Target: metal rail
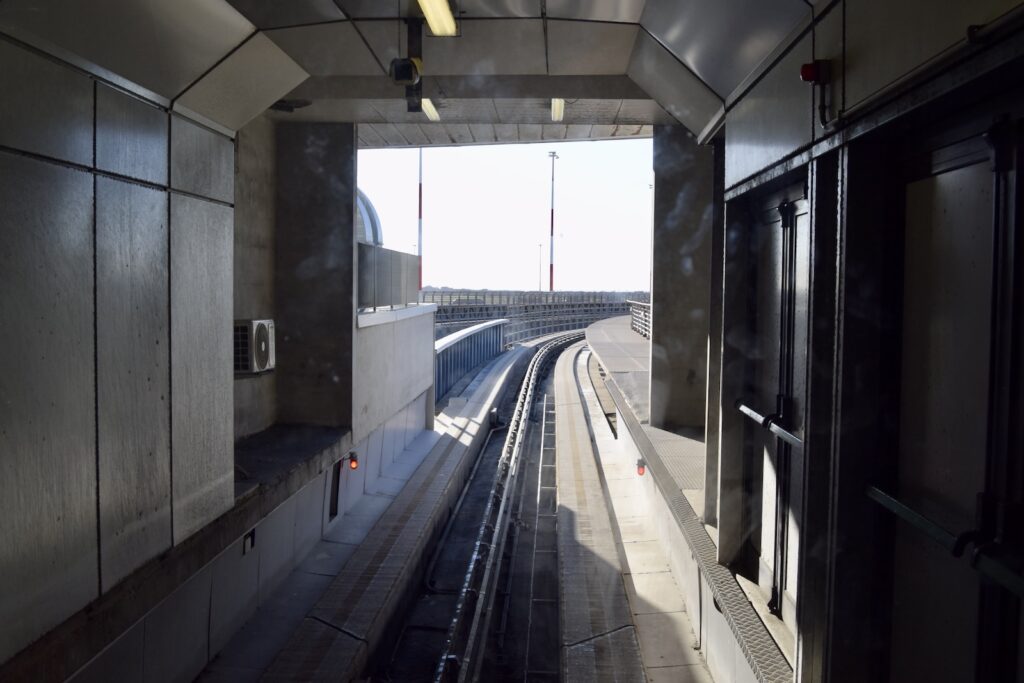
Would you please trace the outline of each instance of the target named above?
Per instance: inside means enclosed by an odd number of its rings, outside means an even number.
[[[978,531],[974,530],[954,534],[885,492],[870,485],[867,490],[867,497],[946,550],[955,558],[961,557],[969,544],[976,544],[969,560],[972,568],[1020,598],[1024,598],[1024,576],[1007,562],[1010,558],[1001,557],[999,553],[1005,550],[1001,544],[994,542],[985,542]],[[1021,557],[1015,562],[1019,565]]]
[[[629,300],[626,302],[630,305],[631,325],[631,330],[648,339],[651,337],[651,327],[652,319],[651,304],[647,302]]]
[[[739,400],[737,400],[735,406],[741,413],[778,438],[795,447],[803,449],[803,441],[798,437],[782,427],[779,423],[779,419],[777,415],[764,415],[759,413]]]
[[[475,681],[479,676],[495,592],[512,506],[511,493],[515,491],[525,431],[534,397],[534,392],[544,366],[554,351],[583,338],[583,332],[576,331],[559,337],[543,345],[530,361],[512,418],[509,422],[506,439],[498,466],[499,473],[493,484],[455,611],[434,677],[435,683]]]

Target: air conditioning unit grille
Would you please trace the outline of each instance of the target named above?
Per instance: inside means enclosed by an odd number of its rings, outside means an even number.
[[[276,362],[275,354],[274,325],[273,320],[236,320],[234,328],[234,370],[236,374],[256,374],[270,371],[274,369]]]

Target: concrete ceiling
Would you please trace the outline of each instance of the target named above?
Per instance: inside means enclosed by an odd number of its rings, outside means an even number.
[[[313,104],[292,113],[274,113],[275,118],[363,123],[363,144],[413,144],[397,125],[416,125],[426,140],[441,140],[490,139],[514,141],[510,126],[519,125],[514,139],[542,139],[546,136],[584,137],[649,133],[651,124],[680,123],[697,134],[720,119],[726,101],[812,11],[807,0],[451,0],[460,35],[450,38],[435,37],[423,28],[424,94],[436,104],[443,122],[430,126],[424,115],[407,113],[403,88],[390,83],[386,69],[393,58],[407,55],[405,17],[420,16],[417,0],[175,0],[110,0],[70,3],[53,0],[3,0],[0,4],[0,30],[215,126],[235,130],[278,98],[308,100]],[[565,120],[559,125],[550,120],[549,103],[553,96],[567,100]]]

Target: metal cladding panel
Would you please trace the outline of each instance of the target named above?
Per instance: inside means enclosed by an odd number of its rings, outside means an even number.
[[[492,143],[497,141],[493,125],[489,124],[469,124],[470,131],[475,142],[488,142]]]
[[[260,29],[267,29],[331,21],[344,20],[345,16],[333,0],[292,0],[285,2],[278,0],[228,0],[233,7]]]
[[[493,106],[501,122],[516,123],[542,123],[550,121],[551,107],[549,99],[533,98],[526,98],[522,99],[493,99]],[[566,105],[568,110],[575,105]]]
[[[168,292],[167,193],[126,182],[97,177],[96,194],[96,279],[98,444],[100,519],[100,550],[104,591],[171,545],[170,496],[170,404]]]
[[[167,156],[168,152],[168,116],[166,112],[133,97],[112,89],[102,84],[96,84],[96,168],[109,172],[165,186],[168,180]]]
[[[490,20],[465,20],[460,23],[462,34],[457,38],[437,38],[425,34],[423,43],[424,72],[428,75],[526,75],[546,73],[545,46],[543,21],[538,19],[511,19],[498,21]]]
[[[264,34],[259,32],[194,84],[175,102],[235,132],[265,110],[272,104],[308,78],[308,74]]]
[[[658,103],[652,100],[622,100],[621,104],[614,121],[621,124],[635,123],[644,124],[654,123],[671,125],[676,123]]]
[[[1015,0],[975,0],[968,2],[953,0],[904,0],[900,2],[879,4],[849,1],[846,6],[846,107],[852,108],[951,47],[965,43],[967,26],[988,23],[1018,5]]]
[[[628,76],[672,116],[695,134],[699,133],[715,115],[723,101],[704,83],[647,33],[641,32],[638,37],[628,71]]]
[[[522,124],[518,126],[520,141],[526,142],[541,141],[543,134],[543,126],[539,124]]]
[[[411,145],[418,146],[428,144],[429,140],[421,128],[419,124],[394,124],[396,128],[407,141]]]
[[[354,26],[381,65],[386,69],[393,59],[407,55],[407,28],[404,22],[377,20],[373,21],[365,21],[353,22]],[[379,66],[376,74],[382,73]]]
[[[377,133],[372,124],[358,124],[358,135],[360,142],[370,146],[386,146],[384,139]]]
[[[543,132],[542,136],[544,140],[564,140],[566,136],[567,126],[562,124],[545,124],[543,127]]]
[[[229,203],[234,200],[234,143],[229,139],[176,115],[171,117],[171,188]]]
[[[463,17],[472,18],[541,18],[541,0],[458,0],[456,7]]]
[[[377,133],[383,137],[389,146],[396,146],[409,145],[408,141],[393,124],[387,123],[382,123],[374,126]]]
[[[623,22],[636,23],[640,21],[644,8],[645,0],[591,0],[584,2],[577,0],[547,0],[547,16],[551,19],[570,19],[611,22]]]
[[[639,27],[635,24],[623,24],[548,20],[548,48],[549,70],[551,75],[589,75],[626,74]]]
[[[274,30],[265,33],[307,72],[314,76],[380,76],[385,74],[386,65],[382,66],[360,37],[351,21],[344,21],[335,23]]]
[[[0,368],[0,515],[4,543],[0,555],[0,661],[3,661],[98,596],[93,309],[93,179],[89,174],[12,154],[0,153],[0,318],[6,325]]]
[[[84,165],[92,164],[93,84],[89,78],[13,44],[0,40],[0,93],[0,144],[10,147]]]
[[[728,3],[717,0],[648,0],[640,23],[718,94],[725,98],[763,61],[811,10],[803,0],[734,0]]]
[[[519,140],[518,126],[515,124],[494,124],[494,131],[498,142],[515,142]]]
[[[587,139],[590,137],[592,125],[587,124],[571,124],[566,127],[566,133],[565,137],[568,139]]]
[[[174,543],[180,542],[228,509],[233,504],[233,486],[232,299],[233,212],[231,208],[186,196],[171,194],[171,373]]]
[[[808,34],[784,57],[782,61],[734,106],[726,117],[725,186],[730,186],[778,161],[811,141],[814,123],[813,88],[798,78],[800,65],[812,60],[812,36]]]
[[[245,39],[254,29],[253,25],[223,0],[93,0],[89,2],[41,2],[37,0],[4,0],[0,5],[0,30],[23,31],[70,52],[167,98],[174,98]]]

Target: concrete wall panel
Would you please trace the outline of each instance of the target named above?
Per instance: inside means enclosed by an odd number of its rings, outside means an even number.
[[[112,89],[102,84],[97,84],[96,99],[96,165],[98,169],[165,186],[168,180],[168,117],[167,113],[141,100]]]
[[[234,201],[234,145],[230,139],[176,115],[171,115],[171,188],[193,194],[230,203]]]
[[[276,209],[275,276],[278,420],[287,422],[346,427],[352,424],[353,325],[353,298],[355,255],[354,223],[356,184],[356,150],[353,124],[280,124],[276,127],[277,163],[290,172],[277,175]],[[353,434],[353,442],[363,438]]]
[[[725,183],[728,187],[776,162],[810,142],[814,123],[813,106],[813,87],[799,79],[800,66],[812,60],[812,37],[809,33],[801,39],[780,62],[737,103],[727,116],[726,133]]]
[[[375,326],[358,328],[355,334],[355,370],[353,380],[353,440],[362,440],[373,430],[395,413],[407,407],[412,400],[420,395],[433,384],[433,314],[426,314]],[[408,443],[405,431],[406,420],[402,420],[399,437],[402,448]]]
[[[321,521],[323,514],[325,473],[322,473],[300,490],[294,497],[296,501],[294,524],[294,547],[293,552],[296,562],[301,562],[321,538]]]
[[[269,514],[258,526],[256,532],[256,543],[259,550],[260,563],[259,578],[259,591],[260,605],[264,604],[292,569],[295,561],[294,553],[296,497],[292,496]]]
[[[145,619],[144,666],[143,680],[149,683],[177,683],[193,680],[206,665],[209,655],[209,624],[211,597],[211,567],[207,566],[195,574],[148,614]]]
[[[143,681],[144,624],[140,621],[121,635],[92,660],[69,679],[69,683],[109,683],[113,681]]]
[[[0,93],[0,144],[84,165],[91,165],[93,156],[92,146],[93,110],[93,84],[90,79],[54,62],[0,39]]]
[[[0,521],[4,543],[0,552],[0,662],[89,602],[98,593],[96,519],[96,462],[95,445],[92,222],[94,182],[88,174],[15,155],[0,153],[0,317],[6,328],[0,361]]]
[[[849,2],[846,10],[847,108],[861,104],[887,86],[913,72],[916,68],[953,47],[965,44],[968,25],[986,24],[1019,4],[1013,0],[975,0],[971,2],[956,0],[903,0],[896,3]]]
[[[274,257],[276,148],[273,123],[265,117],[258,117],[240,131],[237,138],[237,166],[235,178],[234,247],[234,318],[239,319],[253,319],[274,318]],[[237,379],[234,383],[234,426],[236,439],[261,431],[275,422],[277,413],[275,372]]]
[[[96,216],[98,423],[101,568],[104,591],[171,544],[170,497],[170,403],[168,303],[167,193],[106,178],[96,179]]]
[[[256,611],[258,602],[259,554],[261,548],[258,542],[256,546],[243,554],[243,541],[237,540],[212,561],[210,568],[212,586],[209,631],[211,657],[222,649],[232,637]]]
[[[233,504],[232,375],[231,255],[232,245],[232,210],[224,206],[180,195],[171,195],[172,429],[174,542],[179,542],[228,509]]]

